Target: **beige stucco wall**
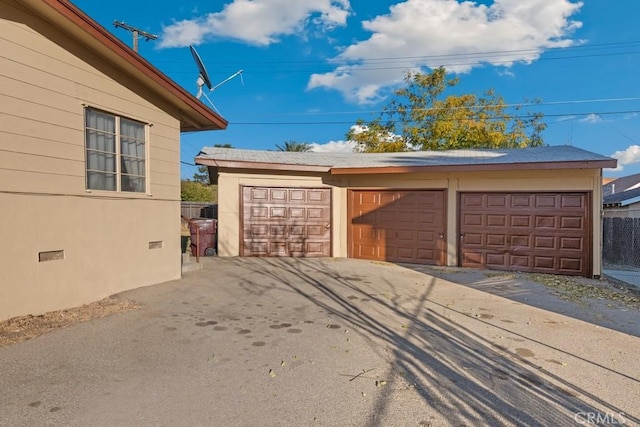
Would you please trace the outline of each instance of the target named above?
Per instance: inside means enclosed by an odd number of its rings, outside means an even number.
[[[14,6],[20,3],[1,0],[0,5],[0,164],[0,235],[3,243],[0,247],[0,294],[0,319],[78,305],[124,290],[181,277],[179,235],[180,219],[179,122],[149,100],[153,98],[141,92],[124,77],[113,74],[108,64],[82,48],[80,44]],[[85,105],[148,123],[147,177],[149,185],[147,194],[85,191],[84,111]],[[38,262],[38,252],[64,249],[65,260]],[[162,241],[162,248],[149,250],[149,241]]]
[[[442,189],[447,190],[447,264],[453,266],[457,265],[457,198],[459,192],[488,191],[583,191],[592,192],[593,241],[593,275],[601,275],[601,183],[600,171],[596,169],[568,170],[545,170],[466,172],[444,173],[352,175],[348,176],[323,174],[309,175],[302,177],[294,173],[276,175],[272,173],[241,170],[221,169],[219,175],[219,255],[224,256],[239,256],[240,226],[239,216],[240,204],[240,185],[268,186],[317,187],[327,185],[332,186],[332,221],[333,257],[346,257],[348,253],[347,244],[348,215],[347,196],[349,189]]]

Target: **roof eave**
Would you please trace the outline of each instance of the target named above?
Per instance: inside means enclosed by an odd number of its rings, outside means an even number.
[[[73,34],[73,26],[65,25],[65,21],[70,21],[86,35],[90,36],[80,40],[88,45],[95,47],[109,58],[114,66],[119,67],[159,95],[177,110],[176,118],[180,120],[180,127],[183,132],[226,129],[228,122],[218,114],[209,108],[134,51],[77,7],[67,0],[24,0],[25,4],[33,10],[37,11],[64,31]],[[52,11],[58,12],[56,16]]]
[[[256,162],[231,161],[202,158],[196,158],[195,163],[199,165],[204,165],[214,167],[234,169],[255,169],[266,170],[289,171],[295,171],[318,172],[325,173],[329,172],[331,168],[328,166],[294,164]]]
[[[337,167],[331,168],[331,174],[336,175],[379,174],[419,173],[438,172],[479,171],[518,170],[545,170],[568,169],[590,169],[615,168],[618,160],[612,159],[604,160],[584,161],[544,162],[497,163],[491,164],[441,165],[403,166],[362,167],[358,168],[354,167]]]

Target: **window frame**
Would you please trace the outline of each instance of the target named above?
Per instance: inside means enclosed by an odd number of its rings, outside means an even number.
[[[149,168],[149,140],[150,134],[149,129],[151,125],[140,120],[135,119],[129,116],[110,112],[106,110],[85,105],[83,117],[84,150],[85,162],[84,168],[85,172],[85,191],[90,192],[98,191],[102,192],[115,193],[131,195],[150,195]],[[93,130],[98,132],[107,133],[105,130],[93,128],[88,125],[88,121],[89,115],[93,112],[113,118],[114,122],[114,130],[113,134],[115,151],[104,151],[90,147],[88,131]],[[106,169],[89,169],[89,156],[90,152],[113,154],[115,165],[115,171],[113,174],[115,178],[115,189],[101,188],[90,188],[89,173],[91,172],[111,174],[112,172]],[[123,155],[123,138],[131,138],[133,135],[123,135],[121,125],[122,120],[141,125],[143,130],[144,157],[131,156],[129,153]],[[122,164],[123,158],[136,159],[144,161],[143,175],[127,173],[122,172]],[[125,176],[132,176],[144,179],[144,187],[140,191],[123,189],[122,181]]]

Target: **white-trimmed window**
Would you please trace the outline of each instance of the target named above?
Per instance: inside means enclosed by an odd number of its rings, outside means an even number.
[[[96,190],[131,192],[146,192],[147,185],[146,174],[146,128],[145,124],[133,120],[86,107],[85,112],[86,181],[87,189]]]

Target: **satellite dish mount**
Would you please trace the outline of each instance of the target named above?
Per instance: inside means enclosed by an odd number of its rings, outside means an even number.
[[[203,96],[207,99],[214,109],[219,113],[219,112],[215,106],[204,91],[203,88],[205,86],[209,89],[209,93],[211,93],[219,87],[229,81],[238,76],[240,76],[242,84],[244,85],[242,78],[243,69],[241,69],[216,85],[212,85],[209,75],[204,64],[204,63],[193,45],[191,45],[190,50],[193,58],[199,70],[199,74],[196,83],[198,90],[196,97],[199,99]]]

